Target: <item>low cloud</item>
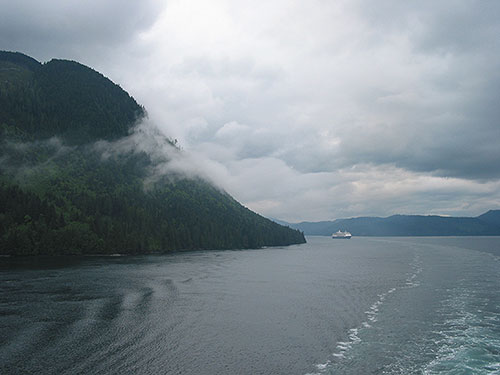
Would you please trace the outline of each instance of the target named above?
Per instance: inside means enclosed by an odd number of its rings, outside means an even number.
[[[64,165],[65,160],[71,152],[78,152],[85,156],[91,154],[96,154],[104,163],[110,159],[124,163],[129,157],[146,155],[150,162],[145,165],[144,186],[146,190],[158,182],[163,183],[180,179],[204,179],[216,187],[220,187],[215,179],[217,167],[208,161],[194,154],[185,152],[177,145],[177,141],[166,137],[148,118],[144,118],[131,129],[129,135],[113,141],[101,140],[92,143],[76,146],[69,146],[60,137],[52,137],[47,139],[30,142],[16,142],[8,139],[3,141],[1,145],[0,164],[0,171],[11,176],[20,183],[31,183],[33,177],[39,178],[57,173],[57,165]]]
[[[177,141],[169,138],[161,132],[155,124],[145,118],[133,127],[131,134],[114,141],[110,141],[100,140],[88,146],[91,152],[97,152],[104,161],[110,159],[122,159],[132,155],[146,154],[152,163],[147,167],[146,179],[143,181],[146,188],[159,181],[174,180],[181,178],[187,178],[191,179],[198,178],[204,179],[216,186],[218,186],[211,173],[207,173],[206,167],[209,163],[203,161],[197,158],[196,154],[188,153],[184,151],[177,145]]]
[[[47,139],[30,142],[18,142],[6,139],[1,142],[0,171],[11,176],[21,184],[28,183],[33,175],[39,175],[41,172],[49,174],[53,172],[51,168],[54,162],[67,156],[75,147],[66,145],[59,137],[52,137]]]

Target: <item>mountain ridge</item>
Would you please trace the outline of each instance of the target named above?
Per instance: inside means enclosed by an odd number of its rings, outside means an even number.
[[[14,126],[28,139],[48,138],[56,135],[72,144],[82,144],[101,139],[111,140],[126,136],[136,121],[145,116],[145,110],[122,88],[91,68],[70,60],[53,59],[43,64],[26,55],[1,51],[0,56],[0,118],[3,129]]]

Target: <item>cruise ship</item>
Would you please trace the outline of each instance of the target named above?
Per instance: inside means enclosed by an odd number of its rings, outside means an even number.
[[[352,235],[351,233],[347,231],[342,231],[340,230],[332,234],[332,238],[337,239],[349,239],[353,236]]]

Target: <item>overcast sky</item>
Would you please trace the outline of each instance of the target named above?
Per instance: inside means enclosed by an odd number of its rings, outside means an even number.
[[[473,216],[500,205],[500,0],[412,1],[388,0],[251,0],[170,1],[74,0],[0,0],[0,49],[21,51],[43,62],[55,57],[77,60],[96,69],[119,84],[147,108],[150,120],[172,138],[177,138],[184,149],[208,173],[241,203],[266,216],[291,221],[313,221],[356,216],[387,216],[395,213]]]

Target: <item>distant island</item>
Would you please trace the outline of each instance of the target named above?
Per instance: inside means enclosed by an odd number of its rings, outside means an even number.
[[[180,158],[183,153],[176,144],[147,123],[146,110],[119,86],[92,69],[73,61],[55,59],[43,64],[21,53],[0,51],[0,255],[117,254],[161,253],[178,250],[255,248],[287,245],[306,242],[303,233],[276,223],[252,212],[205,178],[175,169],[169,169],[171,159]]]
[[[307,235],[315,235],[328,236],[340,229],[346,230],[352,233],[353,236],[500,236],[500,210],[491,210],[477,217],[449,217],[429,215],[430,216],[414,215],[394,215],[386,218],[374,217],[362,217],[343,219],[339,219],[332,221],[289,223],[283,221],[276,220],[280,223],[302,231]]]

